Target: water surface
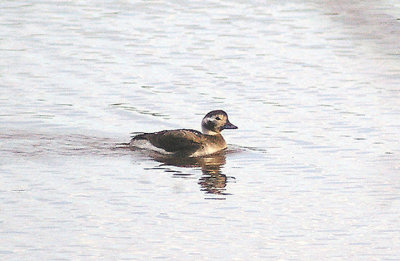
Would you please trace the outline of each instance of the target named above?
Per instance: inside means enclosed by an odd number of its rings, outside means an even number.
[[[147,260],[152,259],[197,260],[400,260],[400,226],[400,133],[400,64],[398,42],[400,36],[399,5],[396,1],[272,1],[125,1],[100,3],[93,1],[1,1],[0,6],[0,121],[0,255],[2,260]],[[216,155],[197,159],[175,159],[143,151],[131,151],[118,144],[128,142],[132,132],[179,128],[200,129],[200,121],[207,111],[223,108],[240,129],[223,131],[230,148]]]

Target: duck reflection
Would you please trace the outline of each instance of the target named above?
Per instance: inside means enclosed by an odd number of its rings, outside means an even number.
[[[150,155],[153,159],[166,165],[187,168],[192,168],[201,167],[202,175],[197,183],[201,186],[201,190],[208,194],[223,195],[229,195],[229,193],[226,193],[226,187],[228,178],[221,170],[226,162],[226,153],[227,152],[223,151],[216,154],[201,157],[189,158],[177,157],[172,156],[168,156],[157,154]]]

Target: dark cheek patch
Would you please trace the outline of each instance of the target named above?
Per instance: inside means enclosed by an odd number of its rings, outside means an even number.
[[[207,121],[206,125],[205,125],[207,129],[211,130],[215,130],[215,123],[211,121]]]

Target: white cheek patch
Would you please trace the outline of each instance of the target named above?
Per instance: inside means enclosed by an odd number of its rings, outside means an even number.
[[[211,117],[206,117],[208,118],[204,118],[203,121],[204,124],[208,124],[208,122],[213,121],[215,120]]]

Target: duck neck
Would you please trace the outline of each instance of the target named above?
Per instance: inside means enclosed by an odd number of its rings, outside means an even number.
[[[212,131],[208,129],[203,126],[202,127],[202,133],[208,135],[221,135],[220,132],[218,132]]]

